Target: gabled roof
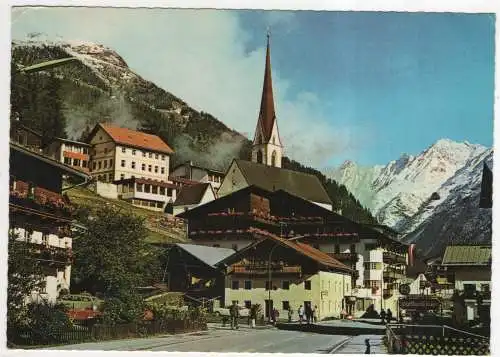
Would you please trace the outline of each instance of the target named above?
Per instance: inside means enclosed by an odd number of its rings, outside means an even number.
[[[213,189],[210,183],[198,183],[194,185],[189,185],[183,186],[176,198],[175,203],[174,201],[174,206],[180,206],[198,204],[202,199],[207,189],[208,190],[213,190]],[[215,198],[215,192],[214,195]]]
[[[320,203],[332,204],[328,194],[318,178],[313,175],[296,171],[261,164],[239,159],[235,159],[234,161],[241,171],[248,185],[253,185],[272,192],[278,190],[282,190],[309,201]]]
[[[43,135],[39,132],[27,126],[22,124],[19,120],[11,120],[10,124],[11,126],[11,128],[16,128],[21,129],[27,131],[36,136],[40,138],[42,138]]]
[[[184,166],[186,166],[199,169],[202,170],[212,173],[221,174],[219,175],[224,175],[225,172],[218,170],[201,166],[199,165],[193,164],[193,162],[192,161],[188,161],[183,163],[182,163],[175,166],[171,171],[175,171],[178,168]]]
[[[176,244],[176,245],[193,256],[211,267],[215,267],[216,264],[235,253],[236,252],[232,249],[213,247],[199,245],[189,244],[180,244]]]
[[[268,240],[273,241],[283,246],[292,249],[298,253],[309,258],[326,267],[331,269],[344,271],[345,272],[352,272],[352,269],[334,258],[307,244],[294,241],[282,238],[264,230],[254,228],[250,228],[251,232],[264,238],[253,243],[241,250],[235,253],[234,257],[230,256],[219,263],[220,264],[233,260],[238,255],[240,255],[249,249],[252,249],[257,246]]]
[[[92,137],[98,127],[102,128],[111,138],[115,143],[137,148],[144,149],[167,154],[172,154],[174,151],[158,136],[112,125],[103,123],[99,123],[94,129],[89,137]]]
[[[443,257],[442,264],[448,266],[452,265],[469,266],[487,266],[491,263],[492,251],[492,247],[488,245],[455,245],[451,246],[447,246]]]
[[[74,144],[89,147],[91,147],[91,145],[87,143],[74,140],[61,138],[57,137],[56,137],[52,139],[52,142],[57,141],[61,142]]]

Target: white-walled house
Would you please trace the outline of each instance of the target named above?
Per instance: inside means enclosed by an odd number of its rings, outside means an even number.
[[[174,152],[162,139],[157,136],[125,128],[117,127],[112,125],[100,123],[92,130],[89,136],[89,142],[91,146],[91,162],[90,169],[92,176],[96,178],[100,181],[109,182],[132,178],[138,178],[168,182],[170,156]]]
[[[225,284],[224,303],[227,307],[235,301],[239,304],[248,307],[254,304],[261,304],[263,314],[267,317],[270,309],[276,308],[282,318],[286,318],[289,308],[293,311],[294,319],[298,318],[297,312],[300,306],[310,305],[317,308],[318,321],[330,317],[339,318],[346,297],[351,296],[351,269],[333,258],[306,244],[295,242],[280,238],[267,232],[259,231],[260,239],[218,263],[219,266],[225,267],[226,275]],[[271,281],[269,282],[268,262],[271,261]]]
[[[492,258],[492,249],[491,245],[453,245],[447,246],[440,267],[453,276],[455,290],[458,294],[454,306],[454,314],[461,315],[455,318],[470,321],[478,319],[481,315],[486,316],[490,314],[492,274],[491,268]]]
[[[89,172],[90,158],[90,145],[86,143],[73,140],[58,138],[54,138],[51,143],[44,148],[44,153],[60,162],[87,172]]]
[[[198,184],[187,186],[182,187],[173,205],[173,214],[176,215],[187,211],[191,209],[212,201],[216,199],[216,195],[214,189],[210,183],[198,183]]]
[[[25,253],[41,264],[44,277],[44,283],[41,291],[34,291],[26,300],[55,302],[60,292],[64,289],[69,290],[71,278],[71,267],[73,259],[72,246],[73,207],[66,197],[62,195],[63,176],[70,176],[76,184],[84,184],[90,181],[91,177],[81,170],[72,166],[65,165],[56,160],[35,152],[11,142],[10,147],[9,214],[9,233],[14,235],[17,241],[22,242],[28,248]]]

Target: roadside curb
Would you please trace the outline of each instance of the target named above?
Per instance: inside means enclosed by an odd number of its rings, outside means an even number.
[[[351,337],[347,337],[342,340],[335,345],[329,350],[328,354],[335,354],[335,352],[339,350],[345,346],[349,341],[353,339],[352,335]]]

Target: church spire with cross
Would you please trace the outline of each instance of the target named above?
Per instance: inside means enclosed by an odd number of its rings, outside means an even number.
[[[268,29],[267,36],[267,44],[263,86],[260,109],[253,143],[252,154],[252,161],[255,162],[277,167],[281,167],[281,163],[283,154],[283,150],[277,124],[273,92],[270,55],[270,33]]]

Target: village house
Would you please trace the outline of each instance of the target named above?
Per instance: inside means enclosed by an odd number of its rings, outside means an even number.
[[[157,136],[125,128],[118,127],[108,124],[99,123],[90,133],[88,141],[91,146],[91,165],[90,170],[93,177],[100,181],[109,182],[133,178],[138,178],[168,182],[170,156],[174,152],[162,139]]]
[[[189,210],[203,204],[207,203],[216,199],[216,194],[213,187],[210,183],[197,183],[197,184],[185,186],[181,189],[173,205],[173,214],[176,215]]]
[[[250,232],[256,236],[257,240],[252,244],[216,264],[223,267],[226,274],[225,284],[224,305],[228,306],[235,302],[248,308],[255,303],[262,306],[264,315],[269,318],[269,312],[276,309],[280,315],[285,318],[291,308],[296,320],[299,306],[315,308],[317,319],[321,320],[330,317],[340,318],[342,307],[346,298],[351,295],[351,268],[341,263],[330,256],[294,239],[281,238],[266,231],[251,227]]]
[[[182,164],[178,165],[171,170],[171,177],[176,178],[185,179],[201,183],[210,183],[216,193],[224,177],[224,172],[221,171],[194,165],[192,161],[189,161]]]
[[[217,264],[224,259],[235,253],[233,249],[211,247],[193,244],[185,244],[177,243],[168,247],[168,260],[166,268],[167,274],[166,279],[169,291],[176,292],[181,292],[192,301],[209,301],[214,298],[217,302],[214,307],[217,307],[224,296],[224,274]]]
[[[491,245],[451,245],[446,247],[441,264],[441,268],[453,277],[455,293],[453,298],[454,302],[454,316],[457,321],[472,321],[486,318],[490,315],[491,293],[491,269],[492,249]]]
[[[36,259],[42,263],[45,276],[45,283],[42,291],[34,291],[30,299],[36,301],[41,299],[51,302],[55,302],[61,290],[70,288],[70,282],[72,258],[72,214],[73,208],[70,202],[61,194],[63,185],[63,175],[70,177],[81,184],[89,181],[91,178],[88,174],[11,142],[10,147],[9,214],[9,230],[11,234],[16,234],[19,241],[23,241],[31,247]]]
[[[353,295],[357,299],[349,298],[348,303],[357,305],[350,307],[347,303],[342,306],[356,314],[361,314],[372,304],[378,312],[382,308],[397,311],[398,288],[405,275],[408,247],[372,227],[361,225],[331,211],[302,198],[293,195],[283,190],[267,191],[255,186],[250,186],[178,215],[187,221],[188,238],[197,244],[241,250],[252,244],[258,239],[250,229],[257,228],[278,236],[288,238],[300,236],[302,242],[327,254],[353,269],[351,285]]]
[[[44,153],[49,156],[66,165],[71,166],[84,171],[89,172],[90,154],[90,146],[89,144],[77,141],[59,138],[54,138],[44,149]]]

